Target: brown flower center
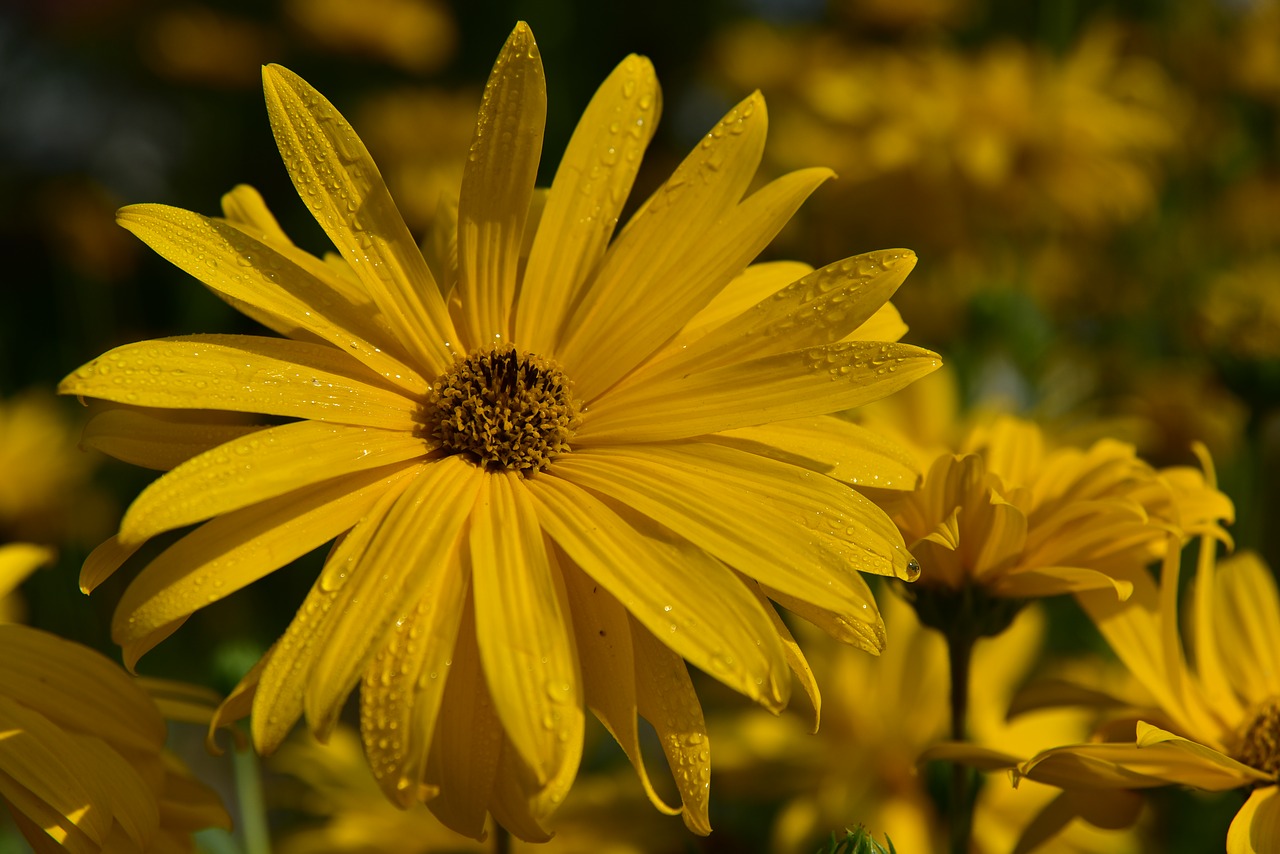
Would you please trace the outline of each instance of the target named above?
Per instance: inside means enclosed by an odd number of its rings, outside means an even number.
[[[1236,758],[1243,763],[1273,776],[1280,772],[1280,698],[1273,697],[1265,702],[1258,711],[1255,717],[1243,730],[1239,749]]]
[[[501,344],[474,351],[459,359],[437,381],[428,404],[429,423],[435,424],[431,434],[449,451],[465,454],[482,466],[492,469],[511,469],[527,472],[544,469],[555,457],[569,449],[569,442],[580,423],[579,406],[570,393],[570,384],[557,364],[532,354],[518,352],[510,344]]]

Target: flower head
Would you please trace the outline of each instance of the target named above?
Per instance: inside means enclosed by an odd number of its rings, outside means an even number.
[[[277,747],[301,714],[323,737],[360,681],[365,752],[385,794],[402,804],[423,799],[451,828],[480,837],[488,813],[518,836],[535,840],[576,776],[587,705],[624,747],[655,804],[706,833],[709,745],[684,660],[773,710],[786,703],[792,669],[813,692],[809,670],[770,599],[871,652],[883,646],[883,626],[860,570],[909,578],[917,571],[892,523],[849,485],[878,476],[908,486],[915,474],[866,431],[830,415],[897,390],[938,365],[934,353],[865,336],[895,324],[882,307],[915,262],[909,251],[872,252],[814,271],[788,263],[748,265],[829,172],[816,168],[787,175],[743,198],[762,153],[767,113],[758,93],[730,110],[617,235],[613,234],[661,102],[650,63],[633,55],[622,62],[589,103],[546,196],[534,192],[546,106],[541,57],[524,24],[509,37],[486,88],[457,203],[456,224],[428,240],[429,264],[408,232],[362,142],[333,106],[298,77],[274,65],[263,72],[270,121],[293,182],[340,253],[322,261],[291,244],[254,191],[242,187],[225,197],[223,220],[150,204],[123,209],[119,220],[152,247],[282,337],[201,335],[124,345],[72,373],[61,391],[121,403],[92,422],[87,443],[167,473],[138,496],[113,538],[87,561],[81,585],[91,589],[152,535],[203,522],[150,563],[124,593],[112,629],[130,664],[196,611],[336,537],[324,569],[287,631],[223,706],[223,720],[252,712],[253,740],[265,752]],[[640,755],[637,714],[655,725],[683,802],[669,807],[652,790]],[[249,426],[212,412],[259,413]]]
[[[0,624],[0,768],[0,800],[7,806],[18,827],[38,851],[51,850],[53,842],[70,853],[115,850],[193,851],[191,833],[209,826],[230,827],[230,820],[214,793],[195,780],[163,749],[166,730],[161,713],[146,692],[116,665],[94,651],[28,626]]]

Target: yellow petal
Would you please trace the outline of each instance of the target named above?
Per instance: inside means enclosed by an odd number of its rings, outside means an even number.
[[[379,385],[380,379],[350,357],[330,346],[256,336],[195,335],[141,342],[118,347],[82,367],[62,381],[58,392],[144,406],[163,408],[231,410],[410,431],[418,427],[413,414],[420,403]]]
[[[883,512],[849,487],[800,468],[713,444],[672,445],[581,450],[556,461],[555,472],[560,476],[631,506],[747,575],[787,594],[828,607],[862,607],[861,590],[848,581],[860,570],[912,580],[915,574],[898,530]]]
[[[527,480],[543,528],[581,569],[620,601],[627,611],[683,657],[718,680],[776,711],[785,705],[789,688],[785,659],[777,637],[762,608],[731,571],[698,549],[623,507],[612,506],[571,483],[555,477],[541,476]]]
[[[854,609],[842,607],[837,610],[808,602],[763,585],[763,590],[770,599],[821,629],[835,639],[876,655],[883,651],[886,645],[886,631],[884,623],[871,591],[861,577],[855,575],[850,578],[859,592],[860,606]]]
[[[504,738],[489,806],[493,819],[513,836],[526,842],[543,843],[550,841],[552,835],[542,825],[531,806],[532,800],[522,783],[522,778],[527,776],[528,770],[510,739]]]
[[[391,482],[405,474],[405,467],[400,465],[355,474],[270,500],[212,520],[173,544],[148,565],[124,592],[111,625],[113,640],[125,647],[125,657],[130,666],[162,637],[151,636],[208,604],[221,599],[317,547],[353,526]]]
[[[195,456],[218,446],[262,429],[264,425],[249,423],[243,414],[222,412],[179,410],[144,410],[127,407],[112,406],[96,414],[85,427],[81,444],[101,451],[117,459],[150,469],[166,471]]]
[[[360,138],[332,104],[298,76],[276,64],[263,68],[264,91],[273,132],[295,187],[344,259],[348,262],[400,341],[425,366],[427,375],[439,374],[452,362],[447,343],[455,340],[451,321],[432,275],[392,200],[383,179]]]
[[[188,460],[148,486],[132,503],[121,522],[120,537],[123,543],[139,542],[162,532],[189,525],[337,477],[422,457],[434,444],[410,433],[309,421],[303,421],[268,428]]]
[[[1021,760],[1019,757],[994,749],[965,742],[941,742],[930,746],[919,754],[918,762],[944,761],[962,764],[985,771],[991,772],[1015,768]]]
[[[864,322],[844,337],[842,341],[867,341],[898,342],[906,335],[908,328],[896,307],[891,303],[885,303]]]
[[[1113,790],[1098,791],[1082,790],[1064,790],[1051,800],[1024,829],[1012,854],[1030,854],[1045,845],[1079,818],[1098,828],[1121,829],[1131,826],[1137,819],[1143,805],[1142,797],[1136,793]]]
[[[250,185],[240,184],[221,197],[221,206],[226,220],[233,225],[252,229],[263,234],[263,241],[277,247],[293,245],[266,204],[258,190]]]
[[[503,742],[501,726],[486,688],[475,637],[474,610],[468,595],[463,615],[430,755],[430,782],[439,787],[439,794],[426,805],[450,829],[475,839],[484,840],[485,820],[491,799]]]
[[[1274,576],[1254,552],[1242,552],[1222,562],[1213,580],[1217,588],[1217,605],[1212,615],[1213,631],[1217,631],[1223,653],[1223,663],[1232,684],[1248,700],[1259,703],[1269,697],[1280,696],[1280,600]]]
[[[1232,821],[1227,836],[1227,854],[1265,854],[1276,850],[1280,843],[1280,789],[1275,784],[1255,789]]]
[[[102,840],[96,840],[79,827],[74,821],[15,781],[12,777],[0,769],[0,797],[8,806],[8,816],[31,847],[34,854],[99,854],[102,850]],[[83,821],[83,816],[76,815],[77,820]]]
[[[683,662],[679,656],[633,619],[632,634],[635,653],[636,688],[640,714],[653,725],[676,781],[683,805],[682,817],[687,828],[698,835],[707,836],[711,831],[708,813],[710,777],[709,741],[701,707]]]
[[[0,600],[10,594],[37,568],[51,564],[56,560],[57,552],[49,547],[26,543],[9,543],[0,546]]]
[[[609,592],[601,587],[570,562],[562,562],[587,703],[624,752],[637,774],[647,797],[656,809],[667,815],[679,815],[681,807],[667,805],[654,788],[642,756],[639,736],[634,655],[629,618],[625,609]]]
[[[895,442],[862,426],[836,416],[816,416],[809,418],[785,421],[725,431],[709,437],[711,441],[822,473],[834,479],[851,485],[890,489],[912,489],[921,477],[910,454]]]
[[[936,369],[940,363],[935,353],[908,345],[870,342],[836,343],[803,351],[783,353],[700,372],[619,386],[596,400],[590,400],[590,412],[576,438],[583,444],[653,441],[665,441],[779,421],[826,414],[855,407],[886,396]]]
[[[997,595],[1013,598],[1036,598],[1094,591],[1106,591],[1122,603],[1132,595],[1133,583],[1102,572],[1082,567],[1062,566],[1050,566],[1031,569],[1021,569],[994,578],[988,585]]]
[[[112,536],[93,550],[83,564],[79,580],[81,592],[88,594],[120,568],[144,544],[140,543],[127,546],[121,544],[117,536]]]
[[[659,352],[655,361],[713,331],[814,270],[810,265],[795,261],[769,261],[752,264],[731,280],[715,297],[686,324],[672,341]]]
[[[646,58],[632,55],[623,60],[599,88],[580,119],[557,170],[530,253],[517,306],[514,335],[520,346],[534,352],[554,352],[566,317],[579,298],[582,287],[604,253],[632,185],[644,151],[656,126],[660,103],[659,89],[652,65]]]
[[[616,290],[608,312],[600,310],[595,317],[573,321],[559,356],[574,379],[579,393],[589,401],[650,356],[669,340],[771,242],[812,192],[833,174],[826,169],[808,169],[784,175],[752,194],[707,232],[701,242],[667,268],[649,267],[656,259],[648,259],[633,274],[638,278],[621,284],[631,290]]]
[[[150,204],[125,207],[117,215],[117,221],[166,259],[199,280],[237,308],[254,317],[265,316],[271,328],[289,337],[308,335],[342,349],[389,382],[413,394],[424,394],[427,384],[416,372],[384,351],[388,342],[364,340],[364,307],[348,303],[283,254],[226,223],[170,206]]]
[[[165,730],[162,718],[145,693],[115,664],[97,652],[37,629],[13,624],[0,625],[0,695],[17,699],[58,726],[66,729],[94,735],[120,747],[143,752],[157,753],[164,742]],[[92,703],[85,703],[86,696],[94,699]]]
[[[747,586],[755,595],[769,617],[782,643],[789,667],[802,686],[813,710],[812,733],[818,733],[821,716],[821,697],[818,684],[801,648],[757,582],[747,579]]]
[[[584,721],[581,688],[576,651],[567,624],[570,615],[562,609],[534,506],[517,473],[494,473],[483,479],[471,520],[469,537],[478,644],[489,692],[510,743],[535,774],[539,788],[561,773],[565,761],[577,762],[576,746],[582,743]]]
[[[642,291],[660,288],[664,297],[672,293],[666,278],[679,275],[685,283],[681,268],[708,239],[714,227],[734,211],[759,166],[768,123],[763,97],[756,92],[732,109],[687,157],[664,184],[640,207],[607,251],[596,274],[592,277],[564,330],[566,336],[555,356],[578,381],[605,349],[597,345],[602,332],[625,329],[642,305],[663,307],[663,302],[644,298]],[[673,333],[721,289],[715,288],[667,334]],[[720,287],[749,263],[750,256],[740,266],[722,271],[726,276]],[[662,342],[661,338],[642,349],[641,357]],[[636,361],[628,356],[622,369]]]
[[[648,368],[658,375],[666,376],[696,369],[702,371],[748,359],[837,342],[858,327],[889,299],[916,264],[916,256],[908,250],[884,250],[856,256],[809,273],[688,346]]]
[[[518,22],[499,55],[487,82],[468,158],[464,166],[459,201],[458,230],[458,293],[461,299],[463,329],[468,349],[483,346],[499,339],[511,339],[511,312],[515,299],[520,249],[539,164],[546,113],[546,85],[540,56],[529,25]]]
[[[1182,737],[1140,720],[1136,729],[1138,747],[1145,750],[1157,747],[1168,750],[1163,760],[1168,770],[1161,772],[1198,787],[1214,790],[1222,790],[1267,781],[1274,782],[1274,778],[1210,747]]]
[[[440,574],[457,568],[450,558],[468,521],[484,472],[456,455],[427,463],[396,502],[353,565],[349,581],[328,595],[334,599],[305,696],[306,715],[313,732],[323,738],[336,722],[343,703],[384,640],[392,625],[425,594],[443,583]]]

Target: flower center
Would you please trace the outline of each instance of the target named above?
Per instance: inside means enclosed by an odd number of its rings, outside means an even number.
[[[434,436],[446,450],[464,454],[489,469],[511,469],[528,472],[545,468],[556,456],[565,451],[580,422],[578,402],[570,395],[570,383],[556,363],[528,353],[520,353],[510,344],[499,344],[473,352],[458,360],[438,379],[428,406]]]
[[[1273,697],[1264,703],[1254,718],[1243,731],[1240,747],[1236,758],[1243,763],[1273,776],[1280,772],[1280,698]]]

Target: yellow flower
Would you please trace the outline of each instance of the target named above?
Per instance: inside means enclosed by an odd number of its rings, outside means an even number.
[[[452,58],[457,42],[457,27],[448,5],[437,0],[367,0],[359,5],[340,0],[283,0],[284,11],[293,24],[309,39],[331,50],[369,55],[386,61],[410,72],[426,73],[438,70]]]
[[[164,751],[165,721],[148,695],[114,664],[96,652],[38,630],[21,625],[0,625],[0,790],[0,795],[19,829],[37,851],[192,851],[191,833],[209,826],[229,827],[230,821],[214,793],[195,780]]]
[[[1274,331],[1280,327],[1280,253],[1259,255],[1214,277],[1200,301],[1198,311],[1202,336],[1211,347],[1241,358],[1272,360],[1280,359],[1280,345]]]
[[[1125,597],[1131,587],[1126,575],[1164,555],[1169,530],[1188,533],[1220,533],[1219,520],[1231,520],[1233,505],[1194,469],[1177,467],[1157,471],[1137,457],[1132,445],[1103,439],[1086,449],[1067,447],[1051,449],[1038,426],[1007,415],[971,429],[958,454],[945,453],[935,458],[919,488],[910,493],[888,493],[878,500],[895,521],[924,569],[919,584],[957,590],[973,585],[993,596],[1018,599],[1106,588]]]
[[[1016,766],[1020,776],[1062,787],[1069,793],[1095,793],[1097,797],[1116,797],[1119,789],[1137,789],[1167,785],[1185,785],[1211,791],[1249,789],[1248,799],[1233,821],[1226,840],[1229,854],[1276,851],[1280,843],[1280,789],[1276,786],[1280,757],[1280,602],[1273,573],[1256,555],[1246,552],[1215,565],[1212,539],[1203,539],[1193,592],[1184,603],[1183,622],[1178,621],[1179,552],[1171,547],[1158,585],[1145,571],[1134,577],[1134,593],[1123,607],[1111,598],[1088,594],[1079,599],[1106,639],[1146,692],[1147,703],[1120,696],[1108,701],[1124,715],[1105,728],[1106,741],[1051,748]],[[1044,694],[1042,702],[1080,702],[1069,692]],[[1184,652],[1178,626],[1184,626],[1190,655]],[[1089,700],[1105,706],[1109,699],[1100,693]]]
[[[816,637],[806,644],[815,674],[824,686],[821,732],[812,736],[798,716],[742,718],[723,728],[735,736],[721,743],[717,772],[739,801],[754,798],[784,801],[773,828],[770,851],[789,854],[814,851],[829,832],[856,820],[879,836],[886,833],[901,852],[947,851],[946,832],[919,766],[921,752],[949,733],[947,641],[938,633],[926,629],[901,597],[881,597],[890,643],[880,658],[851,655],[845,649]],[[1005,719],[1011,698],[1041,652],[1046,624],[1043,612],[1033,607],[1023,610],[1004,634],[978,641],[974,650],[972,697],[969,719],[974,743],[1007,749],[1036,748],[1087,734],[1088,717],[1074,710],[1039,711],[1010,722]],[[1016,790],[993,780],[981,790],[974,815],[974,837],[981,851],[1010,852],[1031,821],[1058,792],[1051,787],[1028,783]],[[1073,852],[1118,852],[1136,850],[1132,833],[1106,832],[1077,821],[1063,839]]]
[[[252,190],[230,193],[222,221],[156,205],[125,208],[121,223],[241,310],[288,337],[193,335],[118,347],[67,377],[61,391],[123,403],[89,425],[90,445],[169,472],[142,493],[126,514],[119,534],[89,557],[81,584],[90,589],[153,535],[204,521],[147,566],[123,595],[112,629],[130,664],[193,613],[335,537],[340,537],[291,627],[224,705],[224,719],[250,713],[258,749],[273,750],[301,715],[323,737],[362,676],[362,730],[369,761],[386,795],[404,805],[423,798],[451,829],[480,837],[488,813],[518,836],[535,840],[577,773],[587,704],[623,746],[655,803],[706,833],[709,751],[702,713],[682,658],[773,710],[787,702],[792,668],[811,691],[808,669],[769,599],[873,652],[883,646],[883,626],[860,570],[909,578],[917,571],[890,520],[846,484],[878,477],[910,484],[915,474],[856,426],[829,415],[891,392],[938,365],[932,352],[858,337],[887,323],[881,307],[915,262],[908,251],[869,253],[808,274],[791,263],[748,265],[829,171],[804,169],[742,198],[762,155],[766,122],[764,100],[752,94],[718,124],[610,242],[657,115],[660,94],[649,62],[626,58],[590,102],[545,199],[534,194],[546,104],[542,63],[528,27],[519,24],[499,57],[487,86],[462,184],[455,230],[429,243],[434,271],[414,244],[362,142],[329,102],[289,71],[271,66],[263,72],[269,116],[291,178],[341,255],[319,260],[292,245]],[[662,805],[640,762],[637,714],[654,724],[678,784],[684,808]],[[210,419],[206,410],[251,412],[290,420],[257,429]]]

